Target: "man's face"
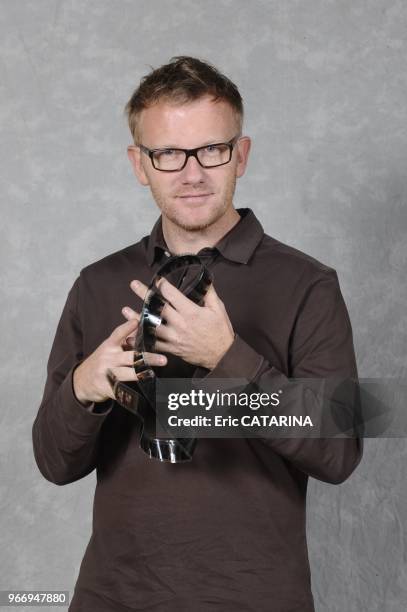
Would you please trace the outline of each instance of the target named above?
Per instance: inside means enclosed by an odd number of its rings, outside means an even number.
[[[243,137],[234,147],[231,161],[227,164],[213,168],[202,168],[195,157],[190,156],[184,170],[168,173],[154,169],[149,156],[133,146],[128,148],[128,155],[138,180],[144,185],[149,185],[153,196],[164,217],[175,225],[190,231],[197,231],[213,225],[233,208],[232,202],[237,178],[243,175],[246,166],[250,143],[249,138]],[[207,96],[198,100],[181,105],[161,101],[149,108],[142,111],[139,118],[140,143],[150,149],[161,148],[177,148],[190,149],[214,143],[227,142],[238,134],[238,126],[235,114],[230,105],[223,101],[214,102],[212,98]]]

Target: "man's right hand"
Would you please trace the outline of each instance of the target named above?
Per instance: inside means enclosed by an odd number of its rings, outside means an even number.
[[[128,338],[134,338],[138,325],[139,317],[134,317],[115,328],[109,337],[74,370],[73,379],[74,392],[78,400],[85,405],[95,402],[102,402],[110,398],[114,400],[114,395],[106,374],[107,370],[111,370],[119,381],[137,381],[137,376],[133,367],[134,357],[134,351]],[[167,359],[164,355],[153,353],[144,353],[144,359],[151,366],[163,366],[167,365]]]

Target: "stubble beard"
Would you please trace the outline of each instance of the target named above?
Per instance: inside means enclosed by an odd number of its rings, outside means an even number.
[[[162,193],[150,184],[151,192],[155,201],[160,209],[163,215],[176,226],[183,230],[191,232],[196,232],[204,230],[216,223],[226,212],[232,205],[233,197],[236,186],[236,178],[234,175],[227,184],[221,203],[213,209],[205,222],[188,223],[174,206],[170,204]]]

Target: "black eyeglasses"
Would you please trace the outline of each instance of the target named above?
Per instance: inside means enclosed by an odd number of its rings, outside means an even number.
[[[225,143],[215,143],[192,149],[164,148],[165,149],[150,149],[140,144],[138,145],[140,149],[150,157],[153,167],[157,170],[165,172],[174,172],[181,171],[186,165],[189,157],[195,157],[200,165],[204,168],[211,168],[221,166],[230,162],[232,155],[233,148],[240,136],[238,135]]]

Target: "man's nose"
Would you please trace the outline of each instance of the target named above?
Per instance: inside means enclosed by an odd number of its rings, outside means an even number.
[[[194,156],[190,155],[188,159],[186,165],[182,171],[182,183],[192,183],[203,182],[205,177],[205,171]]]

